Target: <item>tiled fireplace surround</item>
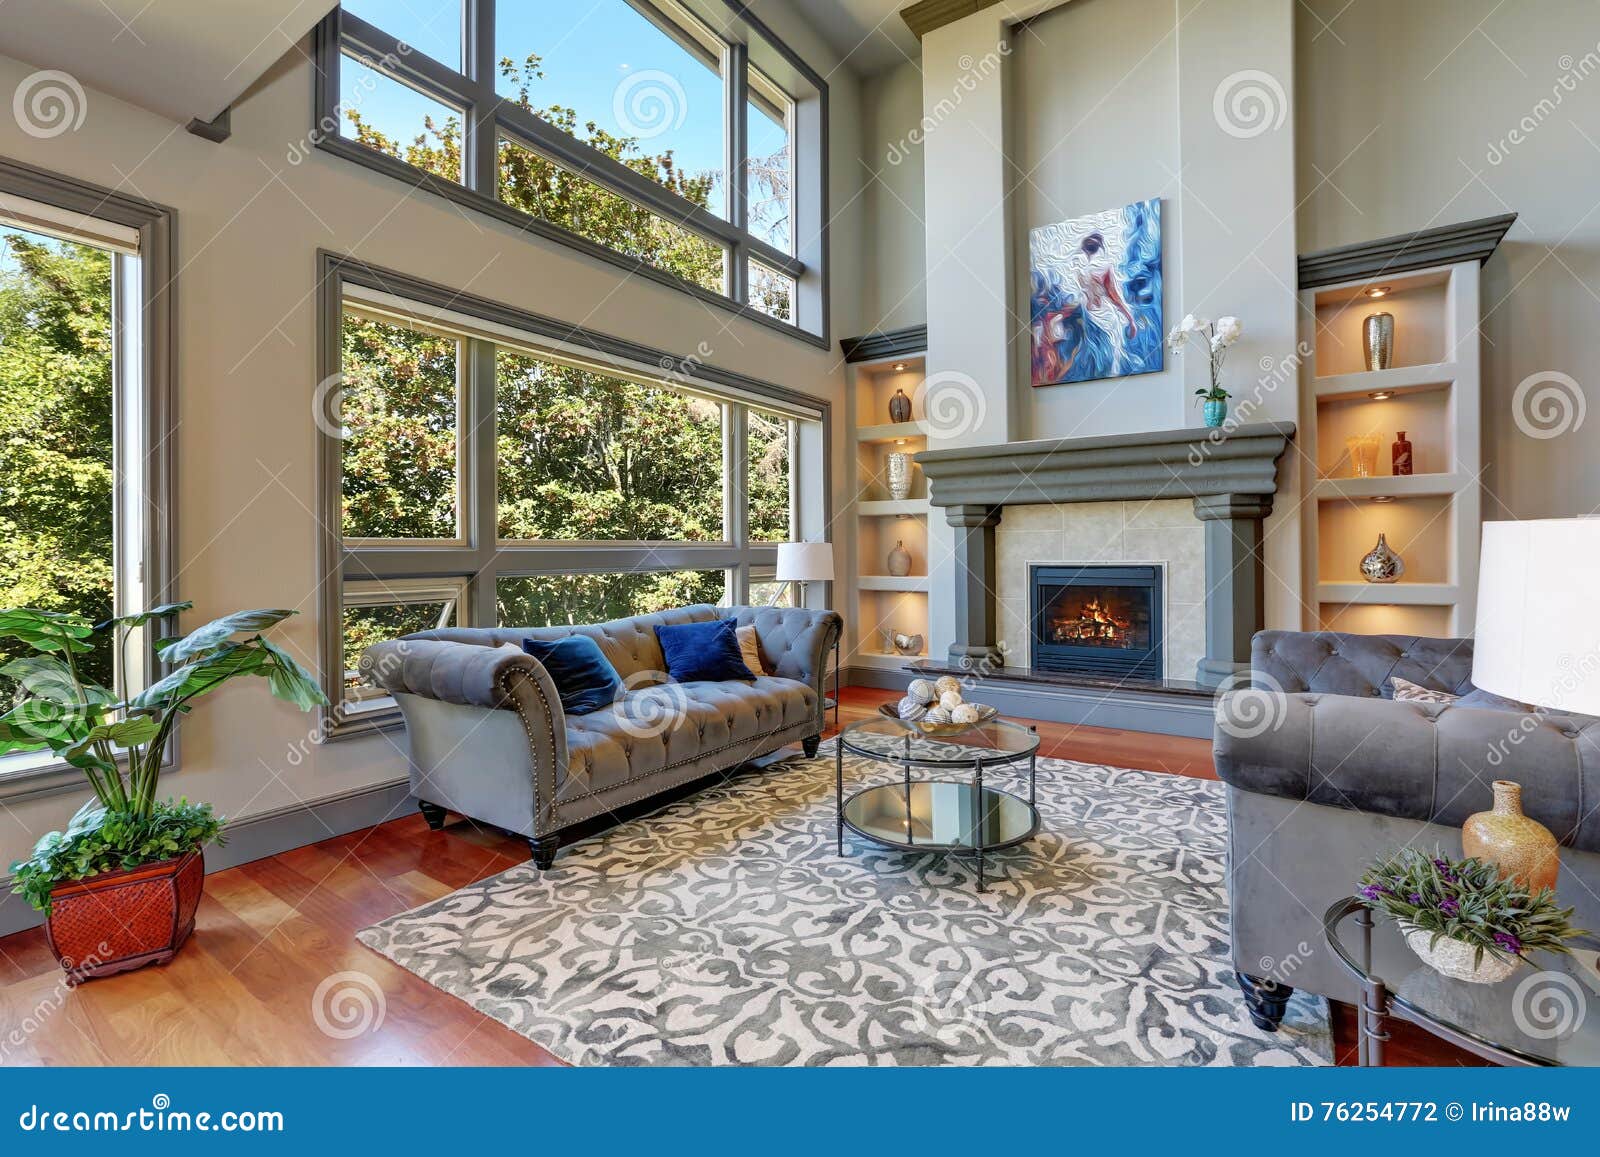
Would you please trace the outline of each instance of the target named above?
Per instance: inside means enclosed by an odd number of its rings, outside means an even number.
[[[1167,499],[1008,506],[996,531],[996,588],[999,636],[996,643],[1004,648],[1008,665],[1029,666],[1030,566],[1042,564],[1096,564],[1122,562],[1162,565],[1165,588],[1165,677],[1192,681],[1205,652],[1205,532],[1188,499]]]
[[[954,637],[948,663],[961,668],[1027,668],[1030,563],[1155,562],[1166,564],[1166,678],[1214,685],[1248,670],[1251,637],[1264,623],[1263,521],[1271,514],[1279,461],[1295,432],[1293,423],[1259,423],[1212,431],[1194,429],[931,450],[917,455],[934,507],[941,507],[955,536]]]

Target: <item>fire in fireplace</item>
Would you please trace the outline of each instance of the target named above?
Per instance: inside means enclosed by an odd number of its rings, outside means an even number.
[[[1033,666],[1041,669],[1101,675],[1119,675],[1158,679],[1163,676],[1162,633],[1162,571],[1159,566],[1089,565],[1081,566],[1035,566],[1031,569]]]

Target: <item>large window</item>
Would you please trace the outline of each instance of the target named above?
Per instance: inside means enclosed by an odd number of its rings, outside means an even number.
[[[171,277],[166,213],[134,199],[0,162],[0,604],[78,614],[92,621],[144,609],[169,595],[171,507],[166,487],[170,413],[166,380],[155,370],[171,352],[163,326],[166,302],[152,306],[153,277]],[[76,660],[83,678],[128,694],[147,684],[153,665],[153,639],[174,627],[169,621],[135,633],[122,653],[106,641]],[[12,662],[33,650],[0,640],[0,710],[10,707],[22,680],[34,694],[48,694],[38,668]],[[56,764],[46,753],[0,757],[0,780],[45,771]]]
[[[447,197],[503,216],[600,257],[720,302],[825,346],[825,83],[734,0],[349,0],[319,27],[316,144],[419,182]],[[493,30],[480,39],[463,29]]]
[[[378,641],[434,626],[542,626],[605,620],[699,602],[730,604],[768,600],[777,543],[820,534],[825,514],[825,405],[748,379],[586,331],[333,257],[326,257],[324,380],[336,386],[314,411],[324,442],[327,549],[340,578],[325,597],[327,693],[338,704],[329,733],[386,725],[395,718],[393,704],[362,688],[356,671],[360,651]]]

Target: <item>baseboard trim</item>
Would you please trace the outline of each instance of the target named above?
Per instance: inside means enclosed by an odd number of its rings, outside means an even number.
[[[341,835],[411,813],[409,779],[400,779],[329,796],[312,802],[290,805],[244,818],[227,825],[227,846],[207,848],[205,855],[207,873],[223,870]],[[9,890],[9,881],[5,882],[6,893],[0,899],[0,937],[42,924],[42,915]]]
[[[843,671],[843,681],[846,686],[870,687],[875,689],[904,691],[915,676],[907,671],[864,666],[848,666]]]

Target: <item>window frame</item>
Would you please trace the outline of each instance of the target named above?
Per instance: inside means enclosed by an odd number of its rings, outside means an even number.
[[[495,627],[497,579],[524,575],[688,570],[728,572],[727,597],[735,605],[746,603],[752,574],[775,567],[778,544],[749,540],[746,409],[791,417],[790,518],[797,538],[825,538],[831,506],[832,405],[829,401],[707,364],[699,354],[675,355],[326,251],[318,252],[318,374],[321,381],[341,372],[343,303],[352,298],[364,314],[407,311],[425,326],[455,332],[465,340],[464,373],[464,543],[343,539],[340,519],[342,444],[336,433],[318,426],[319,573],[329,576],[319,593],[321,681],[332,705],[320,709],[317,735],[333,740],[401,725],[398,709],[349,711],[343,707],[342,615],[345,587],[356,582],[433,582],[458,578],[466,581],[466,598],[455,620],[464,627]],[[606,373],[713,398],[724,405],[723,445],[725,542],[523,541],[498,539],[496,432],[496,351],[503,346],[533,356],[584,364]],[[829,594],[815,583],[823,606]]]
[[[141,589],[146,606],[176,601],[175,437],[176,423],[176,211],[154,202],[0,157],[0,210],[10,198],[20,198],[82,220],[68,232],[81,232],[85,243],[111,247],[92,236],[95,221],[119,226],[137,233],[138,266],[116,255],[112,263],[113,325],[121,329],[126,318],[118,306],[136,291],[139,304],[136,329],[120,333],[113,345],[113,430],[138,429],[142,462],[128,463],[124,439],[113,437],[118,482],[114,503],[116,569],[120,585],[131,583]],[[12,801],[84,789],[83,772],[58,759],[45,756],[0,770],[0,800]],[[167,618],[145,629],[145,645],[128,661],[131,669],[148,672],[160,670],[154,641],[177,632],[176,618]],[[131,500],[141,506],[136,534],[130,539],[121,532]],[[169,771],[178,761],[178,739],[172,736],[164,765]],[[128,407],[130,380],[137,391],[138,407]],[[142,575],[130,580],[120,577],[142,564]]]
[[[623,0],[660,28],[674,23],[661,9],[676,6],[723,42],[726,217],[699,206],[500,96],[496,86],[495,0],[463,0],[465,71],[431,57],[338,6],[316,26],[313,47],[315,85],[311,144],[507,222],[622,269],[679,290],[821,348],[830,348],[828,253],[828,84],[737,0]],[[503,137],[725,249],[726,294],[714,292],[498,200],[498,141]],[[341,60],[347,52],[378,72],[463,113],[463,181],[451,182],[344,136],[341,112]],[[753,94],[746,71],[752,68],[790,101],[790,253],[749,231],[746,200],[746,119]],[[794,281],[794,318],[784,322],[750,305],[747,269],[752,259]]]
[[[467,598],[467,580],[463,575],[430,579],[400,578],[344,581],[340,587],[340,620],[338,625],[341,659],[338,674],[341,687],[340,704],[346,714],[355,716],[374,711],[385,711],[394,709],[392,697],[375,688],[370,688],[370,694],[360,694],[347,707],[343,687],[344,678],[354,669],[347,661],[343,646],[343,611],[352,608],[441,603],[447,605],[438,627],[447,625],[443,620],[447,618],[459,624],[463,616]]]

